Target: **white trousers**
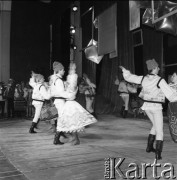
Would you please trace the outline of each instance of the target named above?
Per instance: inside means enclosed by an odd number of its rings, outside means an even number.
[[[43,103],[39,104],[34,104],[35,110],[34,119],[33,117],[33,122],[37,123],[39,118],[40,118],[41,108],[42,110]]]
[[[58,112],[57,124],[57,128],[56,128],[58,132],[60,127],[61,129],[60,125],[60,121],[59,123],[60,119],[61,115],[62,115],[63,109],[65,103],[56,103],[55,106]]]
[[[151,121],[152,123],[152,127],[150,131],[150,134],[156,135],[156,140],[162,140],[163,142],[163,114],[161,109],[157,109],[159,110],[145,110],[145,111],[147,115]]]

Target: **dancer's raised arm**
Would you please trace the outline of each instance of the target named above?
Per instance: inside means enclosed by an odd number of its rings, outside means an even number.
[[[138,76],[134,74],[133,74],[128,70],[122,66],[120,66],[118,67],[122,70],[124,79],[129,82],[131,83],[140,84],[141,84],[141,83],[143,76]]]

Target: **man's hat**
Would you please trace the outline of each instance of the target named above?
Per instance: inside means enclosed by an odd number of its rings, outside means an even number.
[[[38,83],[41,79],[44,79],[44,76],[40,74],[34,74],[35,79]]]
[[[146,61],[147,67],[148,70],[152,70],[157,67],[159,66],[157,62],[156,63],[155,59],[150,59],[152,60],[148,60]]]
[[[64,67],[60,62],[56,61],[54,61],[53,66],[53,70],[55,71],[59,70],[59,71],[63,69],[64,69]]]

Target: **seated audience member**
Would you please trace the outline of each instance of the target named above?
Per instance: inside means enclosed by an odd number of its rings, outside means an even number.
[[[24,89],[24,98],[26,102],[26,117],[29,118],[33,118],[34,116],[34,106],[32,104],[32,94],[33,90],[31,86],[30,87],[29,83],[27,83]]]
[[[22,89],[20,84],[16,84],[14,96],[14,100],[24,100],[23,96],[24,94],[23,90]]]
[[[9,79],[8,82],[6,89],[4,93],[4,95],[7,101],[7,117],[14,117],[14,101],[15,87],[15,83],[13,79]]]
[[[1,113],[1,117],[4,117],[5,101],[4,94],[5,89],[4,84],[3,82],[0,82],[0,107]]]

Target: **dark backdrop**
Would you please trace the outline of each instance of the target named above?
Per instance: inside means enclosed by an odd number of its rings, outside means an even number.
[[[17,82],[24,81],[28,81],[30,76],[31,70],[43,74],[46,78],[53,72],[50,68],[51,61],[60,61],[65,65],[63,66],[68,66],[70,50],[68,45],[69,39],[69,27],[70,19],[69,8],[70,1],[52,1],[52,3],[43,3],[39,1],[12,1],[11,22],[11,29],[10,58],[10,76]],[[52,60],[50,60],[50,24],[53,24],[53,47]]]
[[[16,82],[23,81],[27,81],[30,76],[30,71],[33,70],[46,76],[48,75],[49,71],[49,58],[50,32],[49,28],[50,20],[50,14],[48,13],[48,9],[47,5],[39,2],[29,1],[12,1],[11,24],[11,44],[10,49],[11,53],[10,62],[10,74],[11,78],[14,78]]]

